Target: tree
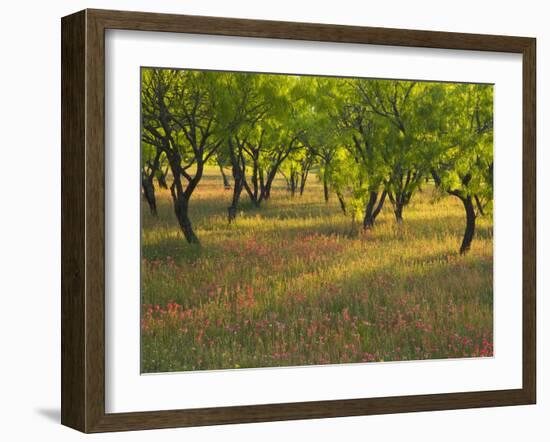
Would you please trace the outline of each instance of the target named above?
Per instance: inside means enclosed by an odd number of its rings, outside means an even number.
[[[439,147],[438,156],[432,167],[431,174],[437,186],[449,194],[458,198],[464,206],[466,222],[465,230],[459,251],[464,255],[470,248],[475,234],[476,218],[492,211],[493,188],[493,88],[489,85],[456,84],[458,85],[448,85],[444,89],[440,87],[440,93],[445,99],[440,101],[439,114],[440,135],[433,140]]]
[[[157,216],[157,210],[155,192],[153,180],[157,174],[160,168],[160,160],[162,153],[161,149],[157,149],[155,145],[149,144],[144,142],[142,145],[141,166],[141,182],[144,199],[147,201],[150,211],[153,216]]]
[[[337,195],[341,208],[345,213],[345,203],[334,162],[343,146],[342,135],[337,123],[335,115],[341,103],[341,90],[342,80],[335,78],[311,77],[301,83],[306,87],[301,92],[307,104],[301,120],[304,129],[303,136],[303,141],[309,151],[316,160],[319,170],[319,178],[323,185],[323,194],[325,203],[329,203],[329,191],[331,186]]]
[[[364,208],[363,217],[363,226],[365,230],[372,228],[376,219],[383,207],[388,191],[385,186],[389,181],[391,166],[388,162],[387,147],[388,139],[392,134],[387,122],[377,117],[368,104],[364,100],[356,83],[365,80],[351,80],[345,82],[342,86],[344,93],[342,102],[339,107],[338,120],[344,134],[347,134],[346,148],[349,152],[349,159],[357,169],[355,173],[350,175],[355,177],[355,182],[353,186],[353,194],[359,206]]]
[[[299,120],[303,104],[293,91],[300,77],[285,77],[277,75],[256,76],[250,75],[250,80],[246,81],[240,80],[237,84],[241,92],[235,92],[235,102],[240,102],[237,121],[234,125],[229,145],[236,185],[232,204],[229,209],[229,221],[234,218],[240,193],[244,187],[254,206],[259,207],[262,202],[270,198],[272,185],[281,166],[291,153],[299,148],[302,131]]]
[[[225,80],[224,110],[223,117],[228,128],[226,151],[225,152],[231,165],[233,180],[233,189],[231,203],[228,209],[228,221],[231,222],[236,218],[238,206],[241,194],[245,186],[249,189],[246,176],[247,170],[247,159],[245,155],[245,147],[258,142],[260,131],[259,127],[267,117],[268,113],[278,102],[276,86],[270,81],[272,76],[233,73],[226,75]]]
[[[220,150],[215,157],[215,161],[217,166],[218,166],[223,183],[223,186],[225,190],[231,189],[231,184],[224,170],[227,161],[224,159],[221,153],[221,148]]]
[[[317,158],[317,162],[319,166],[319,177],[323,185],[323,194],[325,203],[329,203],[329,183],[334,180],[334,174],[333,163],[338,151],[339,147],[338,145],[330,143],[326,139],[318,144],[314,141],[308,141],[308,146]]]
[[[164,156],[161,155],[161,158],[158,170],[155,174],[159,187],[164,189],[168,189],[167,178],[168,174],[169,166]]]
[[[356,87],[372,114],[373,118],[385,123],[384,144],[382,154],[382,159],[388,171],[388,175],[385,179],[385,188],[388,197],[392,204],[397,224],[403,223],[403,210],[407,205],[429,171],[429,166],[432,159],[432,153],[424,141],[430,132],[428,127],[434,112],[434,108],[430,99],[430,84],[407,81],[389,80],[355,81]]]
[[[309,174],[309,173],[314,163],[314,154],[307,146],[302,149],[294,151],[283,164],[280,171],[287,183],[287,187],[291,194],[291,197],[294,197],[297,191],[302,197]]]
[[[244,186],[251,200],[257,208],[260,206],[261,202],[269,199],[271,195],[271,191],[274,180],[281,166],[291,153],[297,151],[300,147],[300,133],[295,133],[292,128],[277,120],[273,120],[268,123],[266,122],[255,138],[249,139],[241,145],[242,150],[251,163],[251,173],[250,180],[244,180]]]
[[[221,92],[220,75],[213,72],[182,70],[148,68],[142,70],[142,143],[154,146],[166,156],[172,176],[172,183],[170,188],[175,214],[185,239],[190,243],[199,244],[199,239],[195,233],[189,215],[189,203],[192,195],[203,175],[205,163],[215,154],[225,137],[225,129],[217,117],[217,109]]]
[[[228,212],[229,223],[235,218],[243,189],[257,208],[269,199],[276,175],[283,174],[291,194],[302,193],[311,170],[316,170],[323,185],[324,200],[328,203],[331,190],[335,193],[343,212],[355,219],[361,217],[363,229],[371,229],[388,199],[391,203],[397,224],[402,223],[404,210],[424,181],[432,178],[439,189],[460,199],[465,208],[466,227],[460,251],[464,254],[469,248],[475,233],[476,218],[490,212],[492,201],[492,88],[484,85],[452,84],[389,80],[375,80],[198,71],[148,68],[142,70],[142,189],[152,214],[156,214],[154,178],[162,188],[169,185],[175,214],[186,241],[198,243],[189,215],[190,200],[208,164],[218,166],[226,188],[232,187],[232,197]],[[224,173],[227,166],[231,166],[232,184]]]
[[[328,176],[329,185],[336,195],[339,203],[340,208],[344,215],[351,215],[354,224],[357,216],[357,204],[361,204],[357,200],[362,198],[357,191],[357,185],[361,185],[358,177],[359,171],[358,165],[351,159],[348,151],[343,148],[337,148],[330,164],[330,172]]]

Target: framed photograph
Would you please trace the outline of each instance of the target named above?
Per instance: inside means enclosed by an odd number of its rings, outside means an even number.
[[[536,275],[535,42],[533,38],[98,10],[87,10],[62,18],[62,423],[83,433],[531,404],[536,401],[535,291]]]

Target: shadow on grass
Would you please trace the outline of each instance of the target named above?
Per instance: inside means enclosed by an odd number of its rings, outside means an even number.
[[[151,260],[164,260],[169,257],[174,259],[183,258],[187,260],[195,260],[204,255],[205,249],[202,245],[190,244],[185,241],[184,236],[180,234],[175,237],[168,237],[162,238],[151,244],[142,244],[141,249],[141,255],[142,259]]]
[[[492,259],[481,256],[450,254],[443,252],[433,252],[418,256],[401,257],[390,265],[375,262],[365,253],[365,267],[351,263],[347,271],[341,272],[341,263],[337,254],[328,265],[305,270],[287,269],[284,277],[294,282],[290,291],[295,294],[297,287],[304,287],[305,292],[317,290],[313,297],[321,297],[331,311],[338,312],[347,307],[358,296],[375,297],[377,306],[382,307],[395,303],[395,298],[412,293],[428,302],[439,302],[443,299],[453,298],[457,306],[469,301],[492,307],[493,297],[491,278],[493,267]],[[234,284],[244,285],[255,284],[248,273],[250,266],[262,266],[261,262],[247,260],[241,255],[238,259],[244,258],[241,274],[236,278],[218,280],[218,274],[212,273],[197,286],[193,299],[180,297],[187,291],[178,289],[178,295],[164,293],[155,295],[155,303],[174,301],[190,307],[201,305],[211,301],[207,289],[212,284],[221,284],[229,289]],[[216,246],[200,251],[195,249],[190,253],[175,258],[183,275],[192,268],[193,260],[202,252],[206,258],[216,260],[222,269],[224,260],[231,259],[220,247]],[[281,294],[278,288],[278,274],[268,271],[261,277],[274,293],[280,293],[267,302],[270,311],[282,311],[287,303],[278,301]],[[311,277],[317,282],[310,286]]]
[[[463,233],[462,220],[460,216],[447,216],[436,219],[437,223],[434,227],[433,222],[426,226],[426,220],[407,220],[402,226],[398,226],[388,217],[378,221],[372,231],[364,231],[361,225],[353,227],[349,219],[343,218],[327,222],[327,217],[310,217],[306,225],[293,226],[279,225],[272,221],[280,221],[284,223],[285,219],[264,217],[265,223],[259,227],[256,233],[265,236],[279,239],[283,237],[293,240],[297,238],[312,235],[332,236],[336,235],[346,239],[359,239],[377,244],[387,242],[406,242],[412,240],[429,241],[447,236],[456,237],[456,251],[458,251]],[[202,246],[187,244],[175,221],[173,226],[166,235],[159,235],[157,239],[153,240],[149,238],[146,244],[142,244],[142,256],[147,259],[162,259],[168,256],[174,257],[178,256],[190,259],[201,257],[207,252],[216,247],[213,243],[219,241],[221,237],[233,236],[239,238],[239,217],[233,224],[222,227],[206,226],[198,231],[203,244]],[[474,241],[492,239],[492,228],[485,226],[478,226]]]
[[[434,290],[439,290],[456,299],[458,305],[468,301],[475,301],[492,308],[493,302],[493,289],[492,284],[487,284],[483,276],[480,280],[478,275],[492,275],[493,266],[492,261],[478,256],[458,256],[447,262],[447,255],[434,253],[420,258],[410,258],[399,263],[400,272],[396,272],[395,266],[384,266],[373,270],[367,274],[361,271],[349,272],[339,278],[331,280],[331,284],[338,286],[341,295],[364,291],[368,293],[375,286],[379,300],[384,304],[384,298],[390,294],[402,294],[414,292],[425,293],[428,298]],[[380,281],[384,281],[387,285],[387,290],[380,292]],[[374,282],[376,278],[377,284],[368,282]],[[342,304],[342,308],[347,305]]]
[[[192,204],[190,217],[204,246],[189,245],[184,239],[178,227],[170,200],[166,198],[160,199],[158,205],[159,217],[153,218],[142,202],[142,229],[147,232],[160,228],[158,235],[148,237],[146,243],[142,244],[142,258],[149,260],[162,260],[168,256],[191,261],[205,256],[219,256],[224,252],[214,244],[228,237],[238,238],[244,236],[238,229],[251,229],[252,235],[293,240],[297,237],[316,234],[330,236],[336,235],[346,239],[358,239],[375,244],[400,241],[405,242],[413,240],[439,240],[450,237],[456,237],[456,250],[458,251],[464,230],[465,220],[461,213],[451,214],[440,214],[430,211],[411,214],[406,213],[403,225],[396,225],[390,206],[385,206],[372,231],[364,232],[360,222],[353,226],[350,217],[344,216],[334,200],[328,205],[321,199],[314,201],[305,197],[305,201],[300,201],[300,196],[291,197],[278,192],[272,199],[264,202],[259,208],[253,204],[246,194],[242,194],[238,219],[229,226],[226,217],[231,192],[220,193],[221,199],[197,198]],[[492,239],[492,228],[485,223],[478,222],[474,241]],[[242,225],[251,220],[255,222],[257,216],[261,218],[258,225],[253,227]],[[293,220],[304,220],[303,224],[291,225]],[[221,182],[218,177],[211,177],[212,181]]]

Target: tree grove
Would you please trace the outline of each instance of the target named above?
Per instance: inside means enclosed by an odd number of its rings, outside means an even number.
[[[269,200],[273,183],[277,176],[285,177],[290,195],[300,197],[310,175],[315,174],[323,185],[323,197],[327,202],[331,193],[335,195],[343,212],[354,220],[361,218],[363,229],[374,229],[376,219],[385,204],[390,204],[397,224],[406,223],[406,208],[422,185],[429,180],[442,192],[460,199],[464,207],[465,227],[460,253],[467,253],[474,237],[476,218],[491,212],[493,196],[493,90],[492,85],[285,75],[142,68],[141,113],[142,191],[152,214],[156,214],[154,177],[160,185],[169,185],[175,215],[185,239],[190,243],[200,243],[188,213],[193,193],[201,180],[207,164],[216,165],[223,177],[225,187],[232,189],[228,213],[229,222],[235,221],[243,193],[257,208]],[[224,167],[231,169],[232,184],[225,174]]]

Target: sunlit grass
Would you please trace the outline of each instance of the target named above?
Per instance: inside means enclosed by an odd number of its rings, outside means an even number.
[[[434,198],[432,186],[426,185],[405,210],[403,226],[396,226],[389,204],[385,207],[372,231],[364,233],[343,215],[334,196],[325,204],[320,184],[311,176],[303,196],[290,197],[282,179],[278,179],[271,198],[264,207],[254,208],[243,191],[241,210],[235,223],[228,225],[226,215],[232,192],[225,191],[215,169],[210,169],[193,196],[190,215],[203,246],[192,246],[185,243],[174,216],[168,191],[158,191],[158,218],[153,218],[142,206],[142,371],[146,372],[402,360],[492,355],[492,219],[480,218],[471,251],[465,257],[457,254],[464,227],[463,209],[459,200],[452,197]]]

